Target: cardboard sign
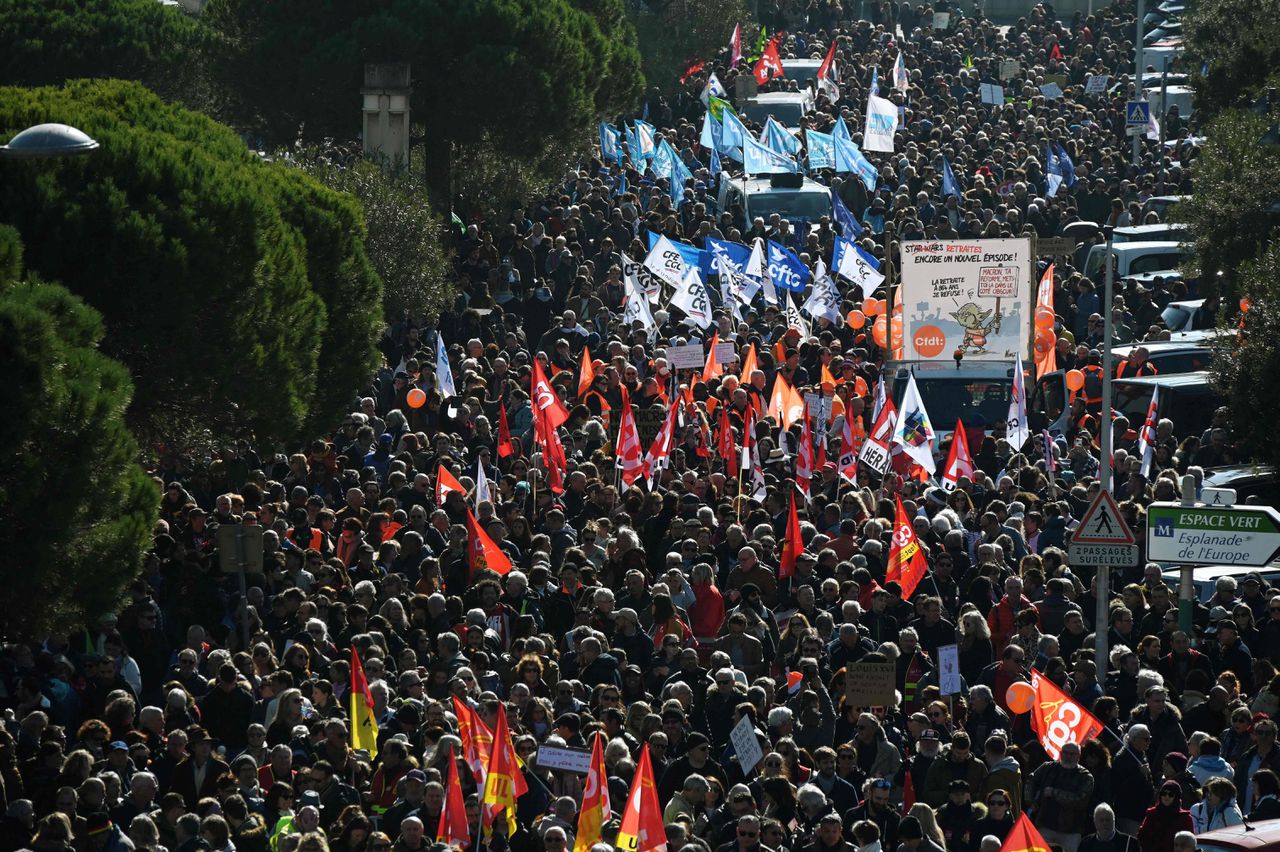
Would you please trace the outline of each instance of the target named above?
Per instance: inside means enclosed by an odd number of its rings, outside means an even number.
[[[666,418],[666,412],[658,405],[652,405],[636,412],[635,419],[638,434],[643,447],[649,447],[660,430]]]
[[[857,707],[865,708],[874,705],[893,705],[895,701],[896,679],[896,666],[889,662],[872,662],[862,661],[847,667],[845,682],[847,703]]]
[[[1048,83],[1040,86],[1040,92],[1046,99],[1053,100],[1059,99],[1063,97],[1063,89],[1056,83]]]
[[[1107,73],[1106,74],[1090,75],[1087,79],[1085,89],[1085,94],[1105,94],[1110,77]]]
[[[1037,256],[1051,256],[1070,255],[1074,253],[1076,248],[1076,241],[1069,237],[1049,237],[1038,239],[1035,245]]]
[[[673,369],[696,369],[701,370],[705,364],[705,354],[701,344],[691,344],[682,346],[667,347],[665,351],[668,362]]]
[[[591,751],[587,749],[539,745],[536,755],[536,764],[539,769],[546,769],[559,770],[584,775],[588,773],[590,767]]]
[[[263,527],[254,525],[222,524],[217,529],[218,552],[220,565],[223,573],[233,574],[242,569],[247,573],[262,574],[264,569]]]
[[[939,676],[940,693],[945,696],[960,693],[962,680],[959,670],[958,653],[958,645],[954,644],[938,646]]]
[[[752,724],[750,716],[744,716],[731,731],[730,740],[733,747],[743,773],[749,775],[755,768],[764,756],[755,729]]]
[[[1017,60],[1002,60],[999,66],[998,76],[1001,81],[1010,80],[1017,76],[1020,70],[1020,62]]]
[[[934,12],[932,22],[932,28],[936,30],[946,30],[949,28],[950,16],[950,12]]]
[[[982,83],[980,86],[981,103],[999,106],[1004,105],[1004,88],[997,84]]]
[[[737,359],[735,344],[731,342],[721,342],[716,345],[715,350],[717,363],[722,365],[735,362]]]

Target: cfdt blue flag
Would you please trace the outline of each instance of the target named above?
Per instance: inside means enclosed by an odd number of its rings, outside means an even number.
[[[770,240],[767,243],[768,268],[771,281],[775,287],[794,292],[802,292],[810,277],[810,271],[795,253],[778,243]]]
[[[620,145],[620,134],[616,129],[607,123],[601,122],[599,126],[600,146],[602,159],[619,164],[622,160]]]
[[[797,162],[791,158],[759,143],[748,134],[743,137],[744,170],[747,175],[800,173],[800,168]]]
[[[961,192],[956,180],[948,159],[944,155],[943,159],[942,182],[942,187],[944,196],[950,195],[955,197],[959,201],[962,197]]]
[[[798,155],[802,147],[800,141],[787,130],[771,116],[769,116],[763,129],[760,142],[775,151],[792,156]]]
[[[864,229],[860,225],[839,194],[837,190],[833,188],[831,193],[833,212],[833,217],[840,230],[842,236],[846,238],[855,238],[861,235]],[[833,268],[837,268],[838,264],[833,262]]]
[[[812,130],[805,130],[805,136],[807,147],[808,168],[814,170],[826,168],[834,168],[835,163],[834,152],[834,143],[831,135]]]

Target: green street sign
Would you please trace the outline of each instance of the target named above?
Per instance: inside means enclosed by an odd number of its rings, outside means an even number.
[[[1232,507],[1186,506],[1176,503],[1154,503],[1147,510],[1147,558],[1152,561],[1191,565],[1233,565],[1261,567],[1271,562],[1280,551],[1280,512],[1266,506]]]

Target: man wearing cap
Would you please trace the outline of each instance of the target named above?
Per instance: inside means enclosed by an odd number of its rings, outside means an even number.
[[[186,730],[189,756],[174,768],[169,789],[182,795],[187,808],[193,811],[198,800],[206,796],[214,796],[217,792],[217,779],[229,771],[229,766],[220,759],[212,755],[213,740],[202,726],[193,726]]]
[[[227,748],[228,754],[235,754],[247,745],[247,730],[250,723],[254,707],[254,700],[249,691],[240,685],[238,672],[232,664],[225,663],[219,668],[214,686],[199,702],[201,715],[211,735]]]
[[[658,782],[659,802],[667,802],[680,786],[685,778],[694,772],[706,777],[717,777],[723,784],[727,784],[727,776],[723,768],[711,755],[711,744],[707,736],[699,731],[691,731],[684,738],[687,749],[685,754],[671,763]]]
[[[1228,670],[1233,671],[1239,679],[1241,692],[1246,695],[1253,692],[1252,673],[1253,655],[1248,647],[1239,638],[1237,625],[1231,617],[1224,617],[1216,622],[1216,642],[1204,642],[1204,652],[1218,674]]]
[[[424,805],[427,780],[425,773],[419,769],[412,769],[403,775],[403,794],[387,809],[382,821],[385,830],[393,840],[398,837],[400,825],[408,818],[414,816],[420,817]]]

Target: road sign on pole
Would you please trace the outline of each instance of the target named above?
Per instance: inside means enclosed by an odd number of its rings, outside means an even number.
[[[1126,105],[1126,126],[1131,128],[1136,127],[1144,128],[1148,126],[1150,119],[1150,103],[1147,101],[1129,101]]]
[[[1178,563],[1185,565],[1235,565],[1261,567],[1271,562],[1280,552],[1280,512],[1267,506],[1231,507],[1207,506],[1190,506],[1174,503],[1153,503],[1147,511],[1147,544],[1148,558],[1154,561]]]
[[[1137,564],[1138,554],[1135,536],[1124,520],[1117,504],[1110,492],[1103,490],[1096,496],[1073,533],[1069,546],[1069,559],[1072,564],[1099,567],[1129,567]]]

